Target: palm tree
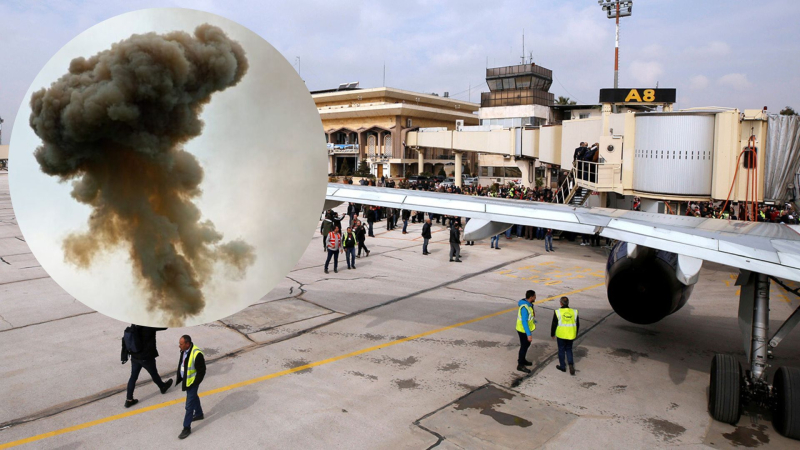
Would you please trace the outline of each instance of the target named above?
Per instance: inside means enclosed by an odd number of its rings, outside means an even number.
[[[782,115],[789,115],[787,116],[797,115],[797,113],[792,107],[788,106],[785,107],[785,108],[781,110],[779,114]]]
[[[569,97],[559,96],[555,102],[556,105],[575,105],[578,103],[575,101],[570,99]]]

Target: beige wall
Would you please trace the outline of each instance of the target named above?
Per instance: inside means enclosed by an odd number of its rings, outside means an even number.
[[[539,158],[539,151],[540,129],[533,129],[531,130],[523,130],[522,143],[522,155],[527,157],[534,158]]]
[[[550,164],[561,165],[561,152],[562,142],[561,137],[562,125],[556,125],[554,126],[546,126],[540,128],[539,149],[539,157],[542,162]],[[571,161],[572,155],[570,155],[569,160]]]
[[[456,149],[477,152],[500,154],[513,154],[513,130],[507,129],[502,130],[484,131],[465,131],[453,133],[453,148]]]
[[[635,151],[635,113],[625,113],[625,131],[623,137],[623,150],[621,155],[622,169],[622,182],[624,191],[626,195],[632,194],[633,178],[633,170]]]
[[[0,159],[8,159],[9,155],[9,145],[0,145]]]
[[[515,131],[510,129],[487,131],[453,131],[409,132],[406,144],[422,147],[460,150],[468,152],[475,152],[505,155],[515,155]],[[540,130],[523,130],[522,145],[522,154],[532,158],[538,156]]]
[[[530,117],[549,119],[550,115],[550,108],[542,105],[520,105],[516,106],[484,107],[477,112],[480,119],[507,118]]]
[[[417,132],[416,145],[420,147],[448,149],[452,149],[452,139],[453,131],[441,131],[437,132]]]
[[[586,142],[590,145],[598,141],[602,133],[602,119],[600,116],[588,119],[564,121],[562,125],[560,156],[561,164],[563,169],[569,169],[573,168],[572,162],[575,148],[579,147],[580,142]]]

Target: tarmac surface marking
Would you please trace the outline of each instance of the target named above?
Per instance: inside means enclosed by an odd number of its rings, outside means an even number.
[[[345,354],[314,362],[222,387],[203,392],[199,396],[204,397],[243,387],[305,370],[385,348],[477,322],[518,310],[517,306],[447,326],[359,350]],[[10,442],[0,445],[0,450],[34,442],[118,420],[186,402],[181,398],[131,411],[106,417],[92,421]],[[601,283],[551,296],[534,303],[539,304],[565,296],[574,294],[602,286],[606,283]]]

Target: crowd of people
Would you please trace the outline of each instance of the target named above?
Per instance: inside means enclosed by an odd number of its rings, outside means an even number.
[[[374,237],[373,227],[375,223],[385,220],[387,232],[396,229],[402,220],[402,234],[408,234],[408,223],[428,223],[423,227],[422,236],[424,240],[422,255],[429,255],[430,224],[434,222],[450,228],[450,262],[461,262],[460,254],[461,236],[463,230],[461,217],[429,213],[427,219],[424,212],[349,203],[345,216],[341,217],[331,210],[325,212],[320,230],[327,257],[324,271],[328,273],[330,260],[334,261],[334,272],[338,273],[338,255],[345,252],[348,269],[356,269],[356,259],[360,258],[363,250],[366,257],[370,253],[365,243],[367,237]],[[379,179],[361,180],[361,184],[443,193],[545,202],[554,202],[557,190],[538,186],[531,188],[514,184],[483,186],[451,186],[432,180],[421,180],[412,184],[405,180],[395,181],[383,177]],[[690,216],[715,218],[731,220],[752,220],[753,216],[757,221],[795,224],[799,223],[796,207],[788,202],[782,207],[771,205],[760,205],[756,208],[733,202],[695,202],[685,204],[685,214]],[[547,253],[554,251],[552,244],[553,229],[521,225],[513,225],[503,233],[493,236],[490,241],[490,248],[499,250],[502,235],[508,240],[514,236],[528,240],[544,240]],[[592,160],[597,152],[596,144],[589,148],[585,142],[575,152],[576,160]],[[581,236],[581,246],[602,246],[601,237],[597,233]],[[634,197],[631,210],[641,211],[641,202],[638,197]],[[341,221],[349,217],[348,227],[343,228]],[[671,207],[667,203],[668,213],[675,214]],[[465,245],[474,245],[474,242],[468,241]],[[582,176],[590,177],[588,171]],[[606,239],[605,246],[611,242]],[[462,223],[469,222],[467,217]],[[360,218],[366,220],[366,226]]]
[[[752,204],[721,202],[697,202],[687,204],[684,214],[688,216],[723,219],[730,220],[744,220],[762,222],[780,223],[789,224],[796,224],[800,223],[798,216],[797,210],[792,203],[785,203],[783,206],[779,205],[769,205],[761,204],[757,206]]]

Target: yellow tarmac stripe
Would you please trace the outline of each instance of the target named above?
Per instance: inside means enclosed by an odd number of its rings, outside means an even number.
[[[198,395],[202,397],[216,394],[268,380],[315,367],[327,364],[399,344],[473,323],[511,312],[515,312],[518,307],[514,307],[451,325],[374,346],[289,369],[203,392]],[[49,432],[6,443],[0,445],[1,450],[80,430],[144,413],[185,402],[185,398],[181,398],[118,414]],[[589,290],[604,285],[604,282],[550,297],[534,302],[538,304],[565,296]]]

